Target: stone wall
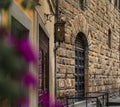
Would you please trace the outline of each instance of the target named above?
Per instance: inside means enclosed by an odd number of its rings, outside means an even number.
[[[114,7],[113,0],[110,4],[109,0],[106,4],[105,0],[87,0],[86,6],[85,6],[84,10],[81,10],[79,5],[79,1],[77,0],[59,0],[59,9],[61,12],[62,19],[66,21],[65,34],[65,42],[61,43],[60,47],[57,51],[57,68],[56,81],[57,97],[63,97],[67,94],[71,96],[73,96],[75,91],[75,76],[74,78],[75,70],[75,45],[74,47],[76,37],[79,32],[83,32],[85,35],[87,39],[88,45],[88,49],[86,55],[86,63],[87,63],[85,67],[85,90],[86,92],[91,91],[89,92],[100,91],[108,91],[112,92],[114,91],[118,91],[120,87],[120,52],[119,48],[120,44],[120,12],[115,8]],[[109,28],[111,31],[111,47],[108,46],[108,32]]]

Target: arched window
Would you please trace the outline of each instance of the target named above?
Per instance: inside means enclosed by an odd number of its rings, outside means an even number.
[[[111,29],[108,29],[108,43],[107,43],[109,48],[111,48]]]
[[[118,9],[120,9],[120,0],[114,0],[114,6]]]
[[[86,6],[87,2],[86,4],[86,0],[79,0],[79,5],[82,10],[84,10]]]
[[[84,34],[83,33],[79,33],[76,38],[75,45],[75,96],[78,97],[83,97],[83,99],[77,99],[76,101],[84,100],[85,94],[85,41],[83,37],[84,37]]]
[[[114,3],[115,6],[117,6],[117,0],[115,0]]]

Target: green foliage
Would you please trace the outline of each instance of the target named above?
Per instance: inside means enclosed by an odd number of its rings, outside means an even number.
[[[40,5],[37,0],[23,0],[21,4],[22,7],[26,9],[33,9],[36,5]],[[12,2],[12,0],[0,0],[0,11],[1,9],[8,10]]]
[[[32,1],[28,0],[23,0],[22,4],[20,4],[24,7],[23,8],[27,9],[25,8],[32,9],[37,5],[41,5],[37,2],[39,1],[31,0]]]
[[[16,97],[17,98],[21,95],[23,91],[23,87],[20,86],[17,81],[14,80],[10,77],[8,76],[10,75],[6,76],[2,73],[0,73],[0,86],[1,84],[0,89],[0,93],[1,97],[11,99],[9,100],[13,100],[14,98],[14,101]]]
[[[25,86],[24,81],[25,80],[20,80],[23,78],[21,77],[27,70],[28,72],[28,67],[29,63],[25,61],[25,59],[17,48],[16,46],[15,48],[16,43],[13,43],[10,41],[6,39],[8,39],[10,35],[8,33],[4,28],[0,27],[0,102],[2,98],[3,99],[7,99],[9,102],[13,102],[19,99],[20,97],[25,95],[25,90],[29,88],[30,87]],[[15,39],[18,40],[24,37],[25,37],[25,33],[27,37],[28,31],[24,31],[23,27],[15,21],[13,21],[17,23],[13,23],[14,27],[12,26],[14,30],[13,29],[14,34],[11,36]],[[28,9],[33,9],[38,3],[33,0],[23,0],[22,4],[23,8]],[[8,10],[11,4],[12,4],[12,0],[0,0],[0,12],[2,9],[7,10]],[[29,86],[30,83],[31,85],[31,81],[34,82],[32,77],[29,76],[26,80]],[[30,77],[33,80],[29,80]],[[32,52],[31,50],[30,52]]]
[[[23,8],[27,8],[27,6],[28,0],[24,0],[21,4]]]
[[[21,71],[23,71],[23,69],[24,69],[26,65],[23,59],[22,58],[18,58],[21,57],[18,55],[20,54],[16,52],[13,47],[11,47],[7,44],[2,41],[0,43],[0,57],[1,55],[0,60],[0,68],[5,72],[3,73],[11,74],[11,76],[15,76],[16,74],[16,76],[20,75]]]
[[[0,40],[0,96],[3,98],[7,98],[11,100],[12,100],[19,97],[23,91],[23,86],[22,88],[19,82],[18,83],[19,79],[18,78],[22,72],[21,72],[24,68],[27,65],[24,62],[24,60],[20,58],[19,54],[16,52],[12,46],[8,46],[10,45],[8,44],[3,40]]]
[[[3,9],[7,10],[10,6],[12,1],[10,0],[0,0],[0,10]]]

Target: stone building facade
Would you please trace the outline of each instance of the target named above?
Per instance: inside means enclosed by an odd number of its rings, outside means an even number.
[[[85,95],[81,93],[90,92],[103,91],[107,91],[111,93],[114,92],[118,92],[120,89],[120,11],[115,5],[115,4],[114,0],[59,0],[59,10],[61,14],[61,19],[65,21],[66,22],[65,27],[65,42],[61,43],[60,42],[60,46],[57,51],[57,58],[56,81],[56,90],[57,96],[58,98],[68,96],[75,96],[79,95],[83,96]]]

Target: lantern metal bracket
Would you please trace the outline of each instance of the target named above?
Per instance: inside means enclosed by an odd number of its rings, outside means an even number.
[[[57,14],[50,14],[44,13],[45,24],[47,24],[47,21],[52,22],[52,19],[51,18]]]
[[[54,34],[55,32],[55,41],[64,42],[65,38],[65,21],[57,21],[54,25],[55,30]]]

